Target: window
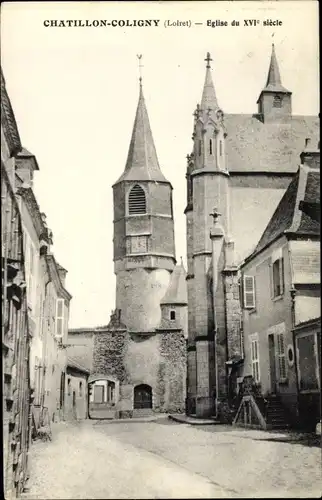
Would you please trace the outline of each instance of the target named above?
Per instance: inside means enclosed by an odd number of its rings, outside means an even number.
[[[212,155],[213,153],[213,148],[212,139],[210,139],[209,142],[209,154]]]
[[[279,258],[273,262],[272,270],[273,292],[273,298],[281,296],[284,292],[284,267],[283,258]]]
[[[171,310],[170,313],[170,320],[174,321],[176,318],[176,314],[174,310]]]
[[[253,276],[247,276],[245,275],[243,279],[243,298],[244,308],[249,309],[254,309],[255,307],[255,277]]]
[[[57,299],[56,302],[56,336],[58,337],[62,337],[64,333],[64,299]]]
[[[252,375],[256,383],[258,383],[260,379],[259,362],[258,340],[257,336],[252,336],[250,337],[251,347],[251,357],[252,371]]]
[[[286,366],[285,345],[284,339],[284,335],[285,334],[281,333],[277,335],[277,353],[278,361],[279,377],[279,381],[281,382],[285,381],[287,377]]]
[[[281,108],[282,106],[282,100],[281,96],[277,95],[275,97],[274,95],[273,106],[273,107],[277,108]]]
[[[202,153],[202,142],[200,139],[198,142],[198,153],[200,157]]]
[[[80,380],[79,385],[79,396],[82,397],[83,395],[83,384]]]
[[[219,153],[221,157],[223,153],[223,151],[222,142],[220,139],[219,144]]]
[[[71,380],[69,377],[67,381],[68,387],[67,386],[68,392],[69,397],[71,394]]]
[[[145,214],[146,212],[146,198],[144,189],[140,186],[139,185],[135,185],[131,190],[129,194],[129,215]]]
[[[319,364],[319,355],[320,351],[318,345],[318,339],[320,334],[310,334],[296,338],[298,365],[300,389],[302,391],[318,391],[320,383],[319,382],[320,373]]]

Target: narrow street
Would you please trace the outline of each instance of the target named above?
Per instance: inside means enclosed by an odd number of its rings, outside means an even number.
[[[86,421],[74,424],[64,423],[54,425],[52,442],[33,444],[31,456],[31,478],[28,492],[23,495],[25,500],[43,499],[174,498],[194,498],[283,497],[319,497],[321,493],[321,450],[317,447],[311,447],[296,443],[268,441],[264,432],[238,430],[232,427],[214,426],[193,426],[172,422],[165,416],[153,422],[130,422]]]

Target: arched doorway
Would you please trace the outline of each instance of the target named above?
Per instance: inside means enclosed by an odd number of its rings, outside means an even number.
[[[134,409],[152,409],[152,390],[151,386],[144,384],[139,384],[141,385],[137,385],[134,389]]]

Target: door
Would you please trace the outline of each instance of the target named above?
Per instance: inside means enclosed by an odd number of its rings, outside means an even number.
[[[76,420],[77,419],[77,415],[76,400],[76,393],[77,392],[73,391],[72,402],[72,406],[73,416]]]
[[[276,392],[276,368],[275,347],[275,343],[274,336],[275,335],[271,334],[268,336],[269,352],[270,376],[271,388],[271,393],[275,394]]]
[[[134,389],[134,409],[151,409],[152,407],[152,388],[148,385],[143,384],[136,386]]]

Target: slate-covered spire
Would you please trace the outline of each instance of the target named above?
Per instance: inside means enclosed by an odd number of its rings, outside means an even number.
[[[161,301],[161,306],[162,304],[177,305],[187,305],[187,295],[186,272],[182,260],[180,265],[176,265],[171,276],[170,282],[167,291],[165,295]]]
[[[278,63],[276,55],[274,43],[272,45],[272,50],[270,63],[267,80],[266,85],[264,89],[266,91],[270,91],[289,92],[286,88],[282,86],[280,72]]]
[[[153,138],[143,92],[142,83],[142,79],[140,76],[140,83],[139,98],[135,118],[132,134],[126,165],[124,172],[117,182],[126,180],[145,181],[168,182],[162,173],[160,169]]]
[[[206,69],[206,74],[204,86],[202,95],[201,106],[200,106],[203,111],[210,109],[215,110],[219,108],[216,95],[214,84],[212,78],[210,62],[212,61],[211,57],[208,51],[205,61],[207,62]]]

